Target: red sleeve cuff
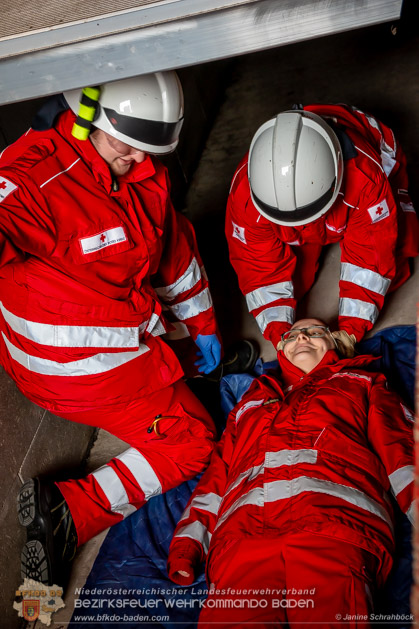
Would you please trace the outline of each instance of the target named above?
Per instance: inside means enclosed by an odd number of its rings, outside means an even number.
[[[203,559],[203,553],[201,545],[195,540],[183,538],[179,539],[175,538],[172,542],[167,563],[167,571],[170,579],[180,585],[191,585],[195,579],[195,569]],[[179,570],[189,573],[190,577],[185,577],[179,574]]]
[[[357,342],[361,341],[364,336],[372,327],[371,323],[366,321],[354,318],[350,321],[341,317],[339,320],[338,326],[340,330],[345,330],[349,335],[353,334],[355,337]]]
[[[195,578],[195,572],[194,567],[192,561],[184,557],[175,557],[170,560],[168,566],[168,574],[170,579],[174,582],[179,585],[190,585],[194,582]],[[189,573],[188,577],[179,574],[179,571],[183,571]]]
[[[267,340],[271,341],[276,350],[278,344],[281,340],[282,334],[291,328],[291,324],[284,322],[270,322],[264,331],[264,336]]]

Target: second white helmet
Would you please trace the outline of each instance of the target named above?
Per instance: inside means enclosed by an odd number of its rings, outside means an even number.
[[[327,212],[336,199],[341,185],[343,172],[343,162],[341,146],[332,128],[319,116],[308,111],[293,110],[283,112],[261,126],[254,136],[249,150],[248,171],[252,201],[260,213],[269,220],[284,226],[297,226],[312,222]]]
[[[93,125],[125,143],[140,150],[154,154],[164,154],[172,152],[176,147],[183,122],[183,91],[177,74],[173,70],[142,75],[105,84],[100,86],[100,96]],[[64,97],[74,113],[78,114],[82,95],[81,89],[64,91]]]

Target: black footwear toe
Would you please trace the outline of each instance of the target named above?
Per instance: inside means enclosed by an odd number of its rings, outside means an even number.
[[[66,586],[70,565],[77,549],[77,535],[71,514],[63,496],[55,484],[35,478],[27,481],[22,487],[18,496],[18,517],[20,524],[27,529],[27,541],[21,553],[21,572],[22,580],[26,577],[50,585]]]
[[[226,375],[234,373],[243,373],[251,370],[254,366],[259,355],[259,349],[255,342],[245,339],[238,341],[228,348],[225,356],[222,361],[223,371],[223,375]]]
[[[234,343],[228,348],[224,357],[219,366],[212,372],[205,377],[210,380],[220,381],[223,376],[230,374],[235,374],[244,373],[252,370],[259,356],[259,348],[255,341],[244,339]]]

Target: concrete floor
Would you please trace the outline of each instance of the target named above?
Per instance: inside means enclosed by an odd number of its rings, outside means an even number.
[[[195,225],[202,254],[210,280],[215,304],[224,340],[226,345],[240,337],[253,338],[259,342],[263,360],[275,359],[275,351],[261,336],[253,319],[247,312],[234,273],[229,266],[223,232],[224,210],[231,178],[237,164],[248,148],[252,136],[260,124],[280,111],[288,108],[295,102],[306,104],[314,102],[345,102],[371,112],[393,128],[408,157],[412,197],[419,208],[419,143],[418,139],[419,123],[419,37],[403,42],[391,36],[388,26],[367,29],[303,43],[238,58],[235,63],[230,83],[186,199],[186,212]],[[300,310],[300,315],[309,314],[334,322],[337,313],[340,254],[338,244],[328,248],[316,283]],[[415,260],[414,275],[397,293],[389,297],[374,331],[394,325],[414,324],[416,320],[417,298],[419,291],[419,261]],[[55,614],[52,620],[64,629],[72,612],[72,589],[83,584],[102,540],[101,536],[86,545],[80,553],[74,566],[72,583],[68,590],[67,608]],[[89,466],[93,469],[124,449],[125,445],[101,430],[91,454]]]

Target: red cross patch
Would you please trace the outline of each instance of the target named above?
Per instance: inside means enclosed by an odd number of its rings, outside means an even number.
[[[2,177],[0,177],[0,202],[1,202],[12,192],[17,189],[16,185],[10,181]]]
[[[378,222],[388,217],[390,213],[387,202],[384,198],[379,204],[373,206],[368,209],[368,213],[369,213],[371,218],[371,222],[374,223]]]
[[[236,224],[232,221],[233,231],[232,236],[237,239],[241,241],[242,243],[247,244],[246,238],[245,235],[245,228],[240,226]]]

